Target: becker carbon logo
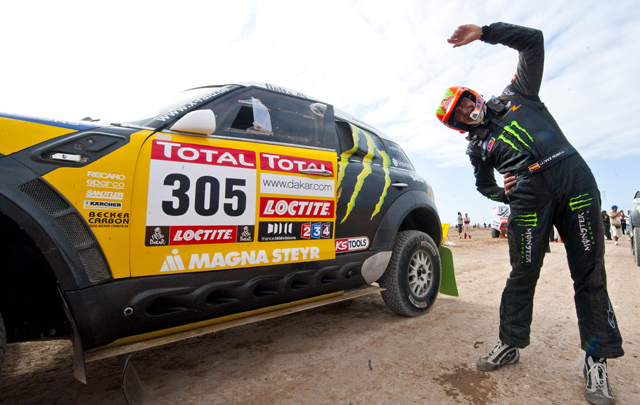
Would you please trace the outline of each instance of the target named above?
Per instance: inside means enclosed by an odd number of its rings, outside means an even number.
[[[335,249],[336,253],[340,253],[353,251],[366,250],[369,246],[369,239],[366,237],[354,237],[352,238],[336,239]]]

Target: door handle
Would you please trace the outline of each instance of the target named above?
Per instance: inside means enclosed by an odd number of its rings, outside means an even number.
[[[333,175],[333,172],[328,170],[320,169],[302,169],[298,171],[303,174],[310,175],[315,175],[320,176],[329,177]]]
[[[395,182],[397,183],[393,183],[392,186],[398,188],[404,188],[408,187],[408,184],[399,182]]]

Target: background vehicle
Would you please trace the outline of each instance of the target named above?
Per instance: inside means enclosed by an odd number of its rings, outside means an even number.
[[[637,266],[640,266],[640,191],[637,191],[634,197],[633,202],[634,206],[629,219],[630,223],[631,233],[630,231],[631,242],[631,246],[635,261]]]
[[[497,238],[501,236],[505,236],[507,232],[507,228],[508,220],[510,214],[510,210],[509,206],[499,206],[493,208],[494,214],[498,215],[492,220],[491,227],[492,237]]]
[[[288,89],[267,84],[231,85],[194,88],[151,116],[105,125],[95,121],[67,122],[0,113],[0,230],[3,262],[0,268],[0,367],[6,343],[43,338],[71,338],[74,348],[74,375],[86,383],[85,361],[123,354],[207,332],[239,320],[258,320],[265,313],[278,314],[291,307],[304,308],[381,290],[370,286],[378,280],[385,301],[394,312],[413,317],[429,311],[439,291],[457,295],[450,252],[442,246],[442,230],[431,187],[416,171],[400,147],[382,133],[331,106]]]

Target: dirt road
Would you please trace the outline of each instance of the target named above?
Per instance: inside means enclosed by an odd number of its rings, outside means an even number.
[[[453,229],[450,234],[460,297],[440,296],[431,312],[419,318],[403,318],[391,313],[377,294],[233,329],[137,353],[132,360],[145,386],[148,404],[407,404],[414,403],[437,404],[582,404],[584,381],[582,374],[583,353],[580,348],[571,281],[562,244],[552,244],[551,253],[547,254],[536,294],[530,346],[521,352],[521,363],[490,373],[477,372],[476,359],[490,350],[497,339],[499,298],[509,271],[506,239],[491,239],[489,230],[474,230],[472,239],[460,240]],[[73,379],[71,345],[65,341],[9,345],[4,372],[0,377],[0,403],[13,404],[43,403],[50,404],[125,404],[120,389],[120,371],[117,359],[102,360],[88,364],[89,385],[84,385]],[[640,404],[640,294],[640,270],[633,261],[626,235],[620,247],[607,240],[606,250],[609,290],[623,336],[626,356],[609,362],[609,373],[618,404]]]

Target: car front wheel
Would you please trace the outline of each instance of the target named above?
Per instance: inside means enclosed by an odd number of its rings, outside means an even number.
[[[405,231],[398,234],[389,264],[379,282],[380,286],[386,289],[381,294],[387,306],[394,312],[400,315],[412,317],[421,315],[429,311],[437,296],[440,287],[441,275],[441,263],[438,248],[431,237],[425,233],[418,231]]]

